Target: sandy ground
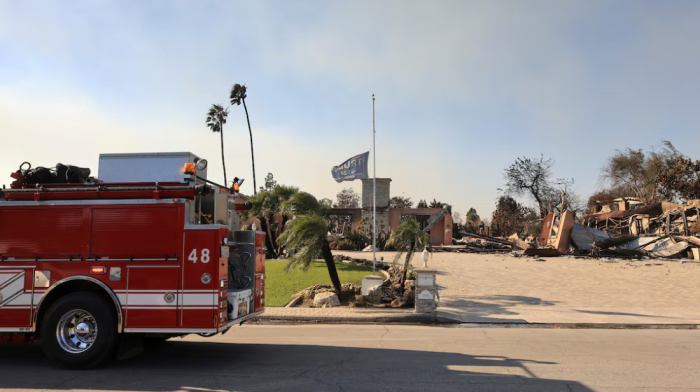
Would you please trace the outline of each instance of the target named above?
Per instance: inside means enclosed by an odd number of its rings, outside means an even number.
[[[437,282],[439,286],[440,302],[438,318],[462,322],[590,323],[696,324],[700,324],[700,263],[656,260],[597,259],[566,257],[535,258],[506,255],[435,252],[428,264],[438,270]],[[354,257],[372,259],[372,254],[367,252],[333,252]],[[395,252],[379,252],[377,257],[389,261],[393,260]],[[413,261],[414,268],[423,265],[418,254]]]

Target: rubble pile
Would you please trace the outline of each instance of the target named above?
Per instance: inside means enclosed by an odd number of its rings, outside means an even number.
[[[460,239],[453,239],[453,245],[445,246],[434,246],[433,250],[438,252],[443,251],[448,252],[471,253],[502,253],[512,251],[517,245],[511,241],[489,236],[464,232],[460,232],[464,237]]]
[[[569,254],[600,257],[637,258],[668,258],[700,260],[700,239],[697,235],[700,216],[700,200],[694,200],[685,205],[663,202],[635,209],[602,212],[589,215],[583,218],[582,224],[574,223],[572,214],[568,211],[561,214],[551,213],[545,218],[542,233],[537,242],[538,246],[525,250],[526,255],[554,256]]]

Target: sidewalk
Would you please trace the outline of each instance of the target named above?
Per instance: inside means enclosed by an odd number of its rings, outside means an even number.
[[[300,321],[312,321],[328,323],[336,322],[357,323],[374,323],[387,322],[410,323],[435,323],[435,315],[416,314],[413,309],[369,308],[351,308],[347,307],[335,308],[304,308],[266,307],[264,313],[257,319],[261,321],[285,321],[289,322]]]

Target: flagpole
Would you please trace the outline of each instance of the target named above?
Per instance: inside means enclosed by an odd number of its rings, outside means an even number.
[[[373,145],[372,149],[373,153],[373,275],[377,274],[376,273],[376,235],[377,237],[376,228],[376,157],[375,134],[376,134],[375,127],[375,114],[374,103],[375,101],[374,94],[372,94],[372,114],[373,136]]]

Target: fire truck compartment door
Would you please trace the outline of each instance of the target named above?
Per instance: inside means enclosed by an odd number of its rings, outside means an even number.
[[[126,310],[125,315],[125,328],[172,328],[177,326],[178,312],[178,290],[180,279],[180,265],[160,265],[158,266],[127,266],[127,289],[124,300]]]
[[[5,328],[15,328],[18,330],[28,329],[31,325],[32,305],[32,290],[33,268],[6,266],[0,265],[0,329]],[[41,289],[43,293],[46,289]]]

